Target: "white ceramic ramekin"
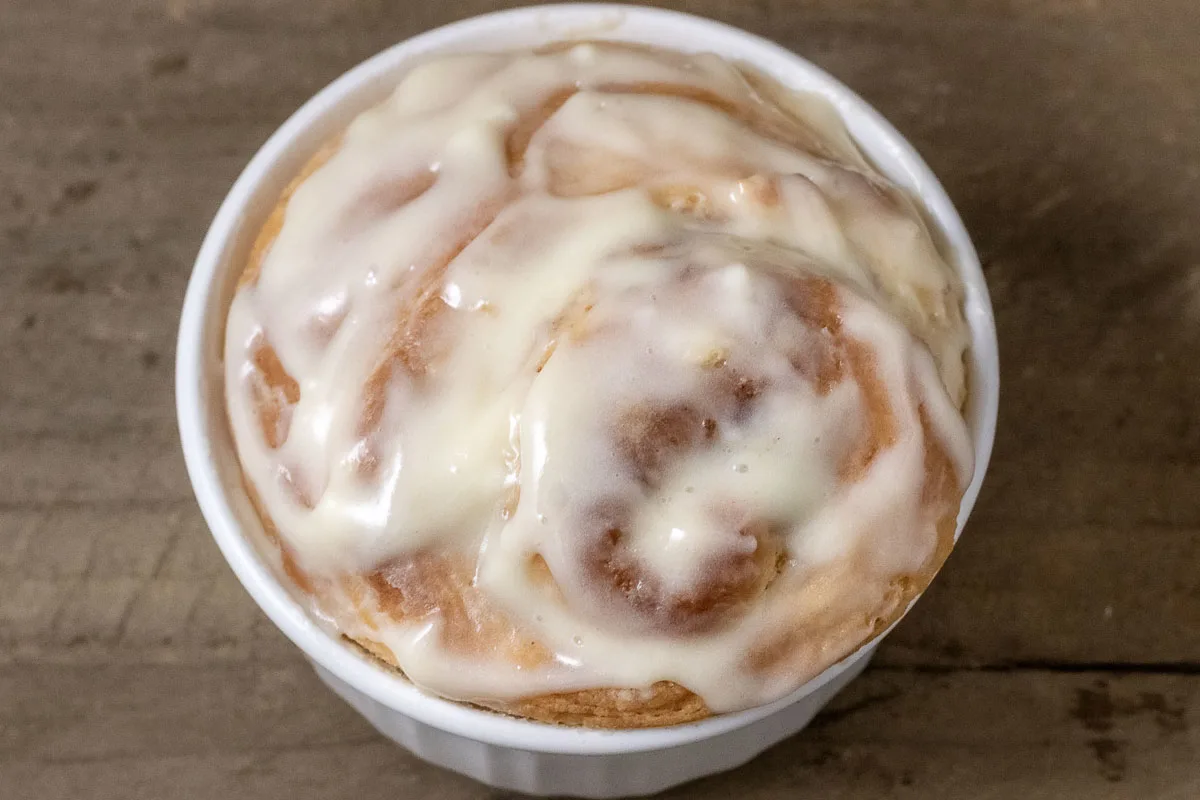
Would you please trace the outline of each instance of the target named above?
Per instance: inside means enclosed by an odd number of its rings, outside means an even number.
[[[222,328],[236,276],[254,236],[285,185],[320,144],[342,129],[355,115],[383,98],[414,61],[440,52],[528,47],[564,38],[605,38],[716,53],[752,64],[794,88],[822,93],[839,109],[856,141],[881,170],[922,199],[966,285],[966,312],[973,338],[969,419],[978,461],[959,516],[959,534],[977,496],[991,452],[998,401],[998,363],[994,320],[981,268],[965,228],[940,184],[910,145],[874,110],[843,85],[795,54],[740,30],[700,18],[637,6],[559,5],[494,13],[443,27],[397,45],[359,65],[319,93],[290,118],[256,154],[221,205],[198,255],[184,304],[177,353],[177,404],[184,453],[198,502],[220,548],[244,586],[272,620],[312,661],[320,677],[386,735],[422,758],[495,786],[535,794],[612,797],[653,793],[677,784],[737,766],[804,727],[826,702],[864,668],[875,645],[860,649],[786,698],[766,706],[677,727],[614,732],[565,728],[509,718],[430,696],[347,645],[312,618],[262,549],[260,524],[245,495],[224,413],[221,361]]]

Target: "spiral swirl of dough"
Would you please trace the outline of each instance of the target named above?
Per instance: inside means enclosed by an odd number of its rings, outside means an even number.
[[[615,727],[669,724],[768,701],[793,689],[888,626],[926,586],[948,553],[972,458],[962,416],[966,338],[958,281],[939,254],[914,202],[865,163],[830,108],[717,58],[585,42],[532,53],[459,56],[432,61],[410,73],[386,102],[362,115],[297,177],[260,233],[230,308],[226,342],[227,406],[246,482],[286,572],[339,631],[432,692],[534,718]]]

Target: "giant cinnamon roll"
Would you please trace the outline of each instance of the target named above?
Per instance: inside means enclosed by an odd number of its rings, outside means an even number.
[[[616,728],[672,724],[768,702],[793,690],[885,629],[926,586],[949,552],[972,457],[963,418],[966,335],[957,277],[938,253],[915,202],[866,163],[830,107],[714,57],[584,42],[533,52],[446,57],[413,70],[384,103],[362,114],[297,177],[262,228],[229,311],[225,352],[229,417],[248,488],[289,578],[339,632],[429,692],[544,721]]]

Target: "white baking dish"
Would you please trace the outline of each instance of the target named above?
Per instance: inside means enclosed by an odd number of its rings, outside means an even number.
[[[269,549],[262,546],[260,524],[246,498],[224,414],[220,358],[225,308],[253,237],[285,185],[312,153],[360,112],[383,98],[414,61],[438,52],[529,47],[564,38],[605,38],[715,53],[751,64],[793,87],[822,93],[837,107],[863,151],[886,174],[922,199],[966,285],[966,313],[973,337],[968,415],[978,461],[959,516],[959,534],[977,497],[991,451],[998,402],[998,364],[994,320],[980,264],[961,221],[938,181],[909,144],[874,110],[844,86],[802,58],[767,41],[716,22],[651,8],[608,5],[559,5],[500,12],[462,21],[400,43],[351,70],[310,100],[279,129],[253,158],[220,207],[198,255],[184,304],[177,353],[177,402],[184,454],[199,504],[220,548],[242,583],[270,618],[313,662],[321,678],[383,733],[421,757],[494,786],[535,794],[611,797],[651,793],[738,765],[803,728],[830,698],[865,667],[875,644],[846,657],[787,698],[763,707],[671,728],[623,731],[580,730],[515,719],[433,697],[368,658],[319,623],[275,570]]]

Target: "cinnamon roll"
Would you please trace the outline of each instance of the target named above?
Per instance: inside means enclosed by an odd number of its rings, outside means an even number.
[[[959,505],[973,458],[964,420],[966,332],[957,277],[940,254],[913,199],[870,167],[828,105],[719,58],[604,43],[575,43],[529,52],[443,57],[410,71],[386,101],[361,115],[297,176],[261,229],[228,312],[225,351],[227,409],[246,484],[287,575],[335,630],[421,687],[445,697],[537,720],[602,727],[669,725],[760,704],[785,695],[884,630],[927,585],[951,549]]]

